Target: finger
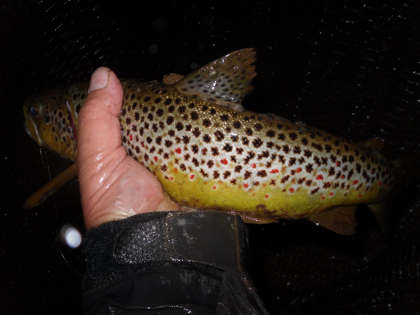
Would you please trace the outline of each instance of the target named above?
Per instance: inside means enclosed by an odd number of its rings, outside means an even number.
[[[79,160],[83,161],[99,154],[106,154],[113,151],[121,145],[120,127],[118,117],[122,104],[123,93],[121,85],[115,74],[110,69],[103,67],[99,67],[92,75],[87,98],[81,110],[79,121],[79,128],[78,132],[79,136]]]
[[[121,141],[120,126],[118,117],[122,104],[123,93],[121,84],[115,74],[109,68],[101,67],[96,70],[92,76],[87,98],[80,112],[79,118],[78,143],[78,156],[77,160],[78,164],[82,204],[84,207],[101,190],[112,181],[112,170],[126,157],[126,153],[121,145]]]

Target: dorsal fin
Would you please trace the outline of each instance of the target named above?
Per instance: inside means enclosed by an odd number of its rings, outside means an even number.
[[[240,104],[245,95],[252,90],[251,80],[256,76],[255,67],[253,64],[255,62],[256,54],[254,48],[248,48],[235,51],[216,60],[187,75],[181,80],[174,85],[180,93],[188,95],[195,95],[206,100],[212,101],[218,104],[227,106],[233,109],[241,108]]]
[[[184,78],[184,76],[180,74],[174,73],[164,74],[162,81],[165,85],[173,85],[177,83],[179,81]]]

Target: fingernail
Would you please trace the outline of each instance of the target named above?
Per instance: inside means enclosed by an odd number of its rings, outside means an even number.
[[[104,88],[107,86],[109,75],[109,69],[108,69],[104,67],[100,67],[92,74],[89,87],[88,92],[89,93],[96,90]]]

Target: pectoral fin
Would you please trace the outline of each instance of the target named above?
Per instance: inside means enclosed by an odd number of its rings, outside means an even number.
[[[356,231],[356,227],[357,223],[355,214],[356,206],[344,206],[340,207],[331,208],[330,210],[313,215],[309,218],[311,221],[325,228],[335,232],[342,235],[353,235]]]
[[[249,215],[242,213],[234,213],[236,214],[240,214],[242,221],[248,224],[269,224],[277,222],[278,220],[274,218],[268,217],[260,217]]]
[[[78,170],[76,162],[55,177],[49,182],[40,188],[26,199],[22,208],[29,209],[33,208],[39,205],[62,186],[77,176]]]
[[[185,76],[182,80],[176,81],[178,78],[168,80],[164,80],[166,84],[176,82],[175,86],[180,93],[187,95],[193,95],[198,97],[232,109],[242,111],[243,109],[241,105],[242,100],[252,89],[251,81],[256,75],[254,63],[256,56],[254,49],[242,49],[233,52],[222,57]]]

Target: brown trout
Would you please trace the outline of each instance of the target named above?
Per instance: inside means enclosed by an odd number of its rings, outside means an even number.
[[[241,49],[218,59],[184,77],[176,76],[173,82],[160,83],[156,81],[148,82],[122,80],[124,91],[124,102],[120,117],[122,141],[127,153],[150,170],[158,179],[172,199],[184,206],[200,209],[216,209],[241,213],[248,217],[270,221],[280,218],[301,218],[313,216],[325,210],[333,210],[339,207],[361,204],[375,205],[382,202],[391,189],[394,181],[391,165],[379,153],[365,145],[358,145],[340,137],[309,127],[302,123],[294,123],[285,119],[242,110],[241,101],[252,88],[251,81],[255,75],[255,51],[251,49]],[[45,146],[65,157],[74,160],[76,156],[76,150],[78,114],[87,92],[87,84],[76,84],[67,89],[55,90],[36,98],[29,99],[24,107],[26,131],[40,145]]]

